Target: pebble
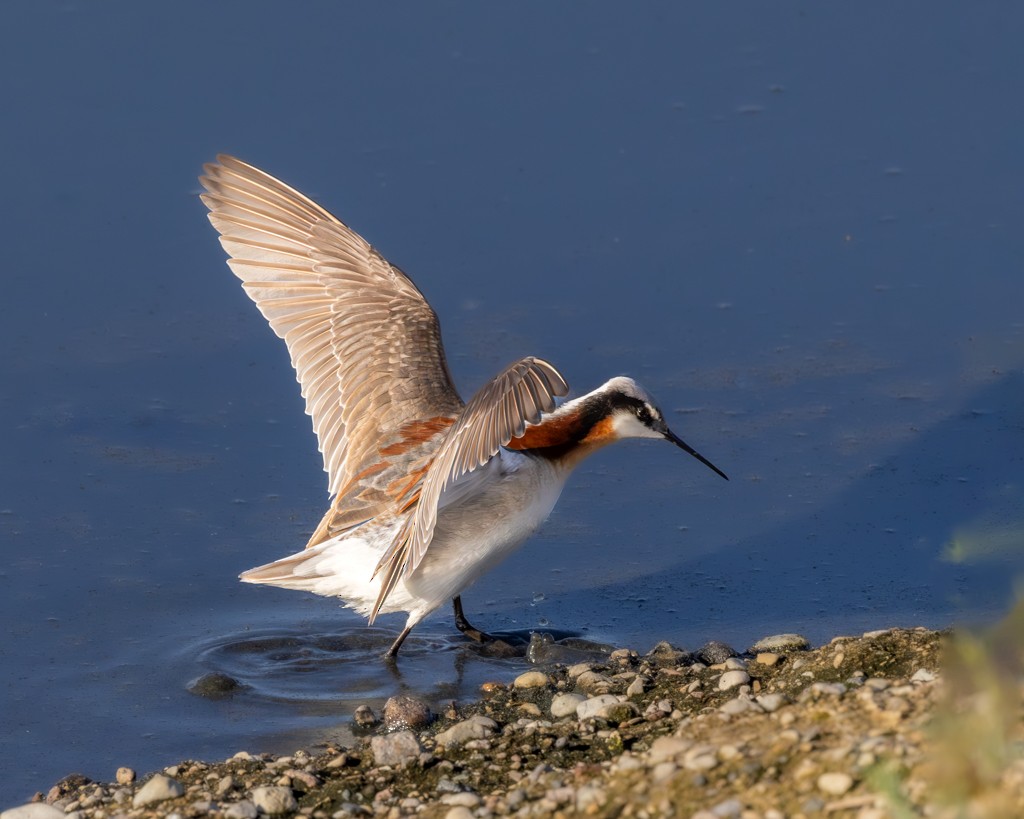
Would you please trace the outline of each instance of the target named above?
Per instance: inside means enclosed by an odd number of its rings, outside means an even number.
[[[719,680],[718,686],[719,690],[725,691],[738,686],[748,684],[751,680],[750,675],[744,670],[735,669],[723,673]]]
[[[755,658],[755,662],[768,667],[773,667],[778,663],[781,657],[778,653],[772,652],[759,652]]]
[[[491,735],[497,730],[497,723],[490,718],[480,715],[476,715],[471,718],[455,724],[446,730],[437,734],[435,739],[438,744],[448,747],[456,747],[474,739],[481,739]]]
[[[158,802],[182,796],[185,791],[183,785],[176,780],[162,774],[155,774],[135,795],[132,802],[134,808],[146,806]]]
[[[126,785],[132,783],[136,778],[136,772],[132,769],[128,767],[119,767],[116,772],[116,780],[118,784]]]
[[[666,641],[661,641],[645,656],[657,665],[661,666],[674,665],[680,665],[691,657],[688,653],[672,645]]]
[[[353,714],[353,719],[357,726],[365,728],[371,727],[377,724],[379,720],[371,708],[364,704],[357,707]]]
[[[762,712],[761,708],[751,700],[744,697],[738,697],[722,704],[719,709],[720,712],[731,716],[735,716],[749,712]]]
[[[467,808],[474,808],[480,805],[482,801],[478,794],[467,791],[462,792],[452,793],[442,795],[440,800],[442,804],[454,806],[461,806]]]
[[[828,772],[820,775],[817,780],[817,788],[822,792],[831,796],[841,796],[847,793],[853,786],[854,782],[851,776],[845,773],[839,772]]]
[[[38,802],[31,803],[5,810],[0,815],[0,819],[66,819],[66,815],[64,811],[47,804]]]
[[[587,693],[592,694],[600,694],[607,693],[611,685],[611,681],[604,675],[589,669],[578,676],[576,682],[577,686]]]
[[[219,672],[211,672],[196,679],[188,685],[188,691],[194,695],[210,699],[219,699],[230,696],[245,687],[242,683],[230,676]]]
[[[520,675],[514,680],[513,687],[517,689],[530,689],[546,687],[550,684],[550,678],[545,674],[538,671],[529,671]]]
[[[702,662],[708,665],[713,665],[724,662],[738,653],[733,648],[722,642],[718,641],[709,641],[696,652],[695,656]]]
[[[786,701],[784,696],[778,693],[768,693],[760,696],[756,698],[757,703],[768,713],[774,712],[784,705]]]
[[[422,749],[415,734],[408,730],[402,730],[394,733],[372,737],[370,741],[371,750],[377,765],[397,767],[402,767],[418,759]]]
[[[232,805],[228,805],[224,810],[224,815],[225,819],[256,819],[260,812],[256,810],[256,806],[247,800],[242,800],[242,802],[237,802]]]
[[[794,633],[786,633],[765,637],[759,640],[749,649],[749,653],[756,654],[763,652],[779,652],[805,650],[810,647],[809,641],[801,635]]]
[[[737,799],[728,799],[712,807],[710,813],[718,819],[733,819],[736,817],[740,817],[743,811],[743,803]]]
[[[290,788],[279,786],[266,786],[254,788],[250,794],[250,799],[258,812],[272,815],[293,812],[298,809],[298,804]]]
[[[416,730],[426,727],[432,721],[433,716],[427,704],[421,699],[407,695],[398,695],[387,699],[383,709],[383,719],[386,729],[391,730],[408,728]]]
[[[557,719],[576,714],[578,705],[586,700],[585,696],[575,693],[563,693],[555,695],[552,701],[550,709],[552,717]]]
[[[474,819],[474,814],[470,809],[464,806],[454,806],[445,815],[445,819]]]
[[[937,675],[926,669],[922,668],[917,670],[911,678],[911,682],[933,682],[937,679]]]
[[[577,717],[580,721],[596,718],[601,716],[602,709],[619,704],[619,700],[615,695],[607,694],[592,697],[579,703],[576,710]]]
[[[626,690],[626,695],[630,697],[641,696],[645,690],[645,684],[643,678],[638,675],[629,685]]]
[[[648,752],[648,757],[652,765],[672,759],[689,750],[693,744],[691,741],[672,736],[662,736],[654,740]]]

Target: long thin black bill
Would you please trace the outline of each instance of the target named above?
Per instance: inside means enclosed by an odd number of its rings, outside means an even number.
[[[726,480],[730,480],[727,475],[710,461],[695,450],[684,441],[669,430],[665,432],[665,437]]]

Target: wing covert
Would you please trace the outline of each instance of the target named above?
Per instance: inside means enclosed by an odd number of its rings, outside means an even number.
[[[486,463],[515,437],[523,435],[527,424],[539,423],[542,414],[554,410],[556,397],[567,395],[568,386],[561,374],[548,362],[534,357],[527,357],[511,365],[486,385],[467,403],[459,417],[448,431],[423,479],[415,507],[395,541],[378,564],[376,572],[383,572],[382,589],[370,618],[371,622],[399,579],[412,573],[422,560],[431,540],[441,497],[445,490],[461,477]]]

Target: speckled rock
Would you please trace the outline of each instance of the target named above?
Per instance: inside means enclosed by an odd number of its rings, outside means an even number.
[[[418,698],[406,695],[399,695],[388,698],[383,709],[383,719],[386,729],[393,730],[408,728],[414,730],[418,730],[429,725],[433,718],[430,708],[424,701]]]
[[[132,769],[128,767],[119,767],[116,772],[116,780],[118,784],[126,785],[135,781],[136,777],[136,772]]]
[[[737,652],[733,648],[722,642],[718,641],[709,641],[695,653],[696,658],[702,662],[709,665],[713,665],[724,662],[728,659],[737,655]]]

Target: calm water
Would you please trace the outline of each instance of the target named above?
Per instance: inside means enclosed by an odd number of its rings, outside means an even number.
[[[545,529],[509,562],[464,595],[470,617],[487,629],[565,629],[587,639],[646,650],[661,638],[688,647],[719,638],[741,648],[765,633],[797,629],[816,641],[873,627],[987,621],[1006,608],[1023,565],[1024,231],[1020,36],[1024,11],[1009,2],[952,13],[932,3],[846,7],[828,4],[650,5],[633,18],[617,2],[551,10],[545,5],[305,5],[9,2],[0,7],[0,179],[6,194],[0,363],[3,457],[0,475],[0,667],[0,807],[15,803],[73,770],[109,780],[119,764],[146,770],[188,757],[224,757],[239,749],[283,751],[346,735],[353,706],[410,690],[439,701],[469,696],[483,679],[512,677],[527,661],[486,659],[458,640],[446,611],[415,633],[396,676],[374,660],[402,620],[388,617],[373,631],[333,601],[237,583],[237,572],[299,549],[325,506],[325,478],[285,351],[231,277],[196,194],[201,163],[228,150],[293,183],[345,219],[412,275],[440,314],[455,378],[466,396],[504,364],[527,353],[551,358],[580,393],[621,372],[638,377],[659,399],[678,432],[733,476],[728,485],[669,445],[627,444],[599,454],[579,470]],[[189,695],[187,683],[209,670],[230,673],[250,687],[216,702]]]

